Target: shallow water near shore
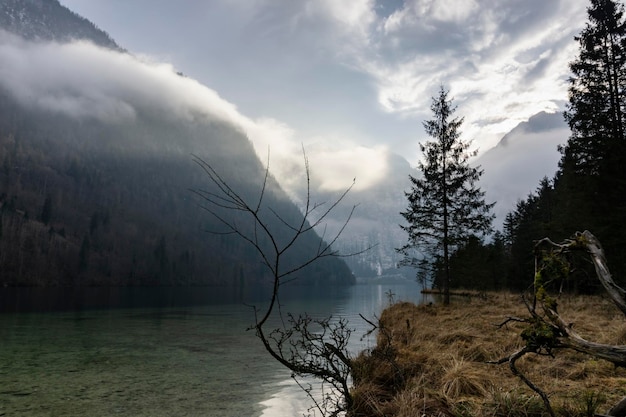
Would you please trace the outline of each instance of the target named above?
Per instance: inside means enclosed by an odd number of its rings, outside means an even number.
[[[311,404],[290,378],[290,374],[269,357],[252,331],[246,331],[254,318],[251,307],[221,298],[221,302],[202,305],[186,305],[182,302],[166,306],[102,308],[65,311],[0,313],[0,416],[212,416],[270,416],[274,417],[302,415]],[[373,344],[372,339],[358,340],[369,328],[357,314],[373,317],[386,305],[390,294],[399,299],[423,301],[417,284],[409,282],[403,284],[360,285],[329,291],[296,291],[282,301],[284,311],[307,312],[315,316],[346,317],[355,331],[351,341],[351,351],[355,354]]]

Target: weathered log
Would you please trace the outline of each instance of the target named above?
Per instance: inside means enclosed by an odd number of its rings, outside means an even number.
[[[536,263],[535,280],[531,303],[525,301],[531,317],[529,319],[510,317],[499,326],[511,321],[526,322],[530,327],[523,334],[527,344],[523,349],[493,363],[501,363],[508,362],[512,372],[528,386],[541,396],[549,413],[553,415],[547,395],[515,367],[515,361],[526,353],[550,354],[557,349],[568,349],[587,354],[593,357],[606,360],[618,366],[626,367],[626,346],[603,344],[590,341],[582,337],[558,314],[556,300],[548,296],[543,284],[557,277],[541,277],[546,272],[554,272],[554,268],[543,270],[543,262],[550,262],[554,266],[554,255],[560,259],[567,252],[584,250],[590,257],[594,265],[597,278],[617,308],[626,316],[626,291],[615,283],[608,267],[604,251],[598,239],[590,231],[578,232],[570,239],[558,244],[546,238],[536,243]],[[610,409],[606,417],[626,417],[626,396]],[[546,245],[550,251],[545,251]],[[557,276],[563,272],[556,272]]]
[[[557,326],[564,336],[558,338],[559,347],[571,349],[598,358],[606,360],[618,366],[626,367],[626,346],[602,344],[589,341],[580,336],[577,332],[560,317],[556,310],[544,305],[546,315],[553,325]],[[576,233],[573,238],[561,247],[569,249],[582,248],[588,253],[594,265],[596,276],[613,302],[626,317],[626,291],[615,283],[608,267],[605,254],[600,242],[592,233],[587,230],[581,233]],[[615,417],[626,417],[626,396],[609,410],[608,416]]]
[[[613,301],[623,314],[626,315],[626,290],[623,289],[614,282],[608,267],[604,251],[598,239],[590,231],[585,231],[575,235],[576,244],[583,246],[589,254],[594,264],[597,277]]]
[[[625,397],[609,410],[608,415],[612,417],[626,417],[626,397]]]
[[[580,336],[570,325],[566,324],[562,318],[553,310],[548,310],[549,314],[547,315],[552,323],[557,326],[564,336],[557,337],[557,348],[568,348],[583,353],[588,354],[594,357],[606,360],[618,366],[626,367],[626,346],[622,345],[614,345],[602,344],[589,341]]]
[[[449,295],[453,296],[472,297],[484,297],[485,293],[478,292],[474,291],[449,291]],[[439,290],[435,289],[427,289],[425,288],[421,290],[421,294],[436,295],[444,295],[444,291]]]

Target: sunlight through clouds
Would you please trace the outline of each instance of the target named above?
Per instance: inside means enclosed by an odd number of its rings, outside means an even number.
[[[209,88],[211,94],[185,81],[186,100],[223,100],[212,112],[231,119],[248,134],[263,162],[270,147],[270,165],[286,189],[293,189],[300,179],[297,174],[302,166],[302,144],[306,149],[312,166],[323,178],[315,179],[320,186],[333,187],[337,176],[356,177],[358,187],[376,182],[375,173],[382,172],[390,154],[399,154],[415,166],[421,156],[418,143],[427,139],[421,122],[431,116],[429,106],[440,85],[449,89],[459,116],[464,118],[462,134],[483,155],[513,128],[540,112],[562,113],[567,99],[568,63],[575,57],[578,46],[574,38],[585,25],[588,0],[254,0],[219,0],[208,2],[173,3],[138,0],[116,4],[107,0],[60,0],[106,29],[127,49],[152,56],[166,56],[173,66]],[[184,24],[173,17],[184,15]],[[336,164],[346,164],[346,169],[337,169]],[[145,16],[147,7],[156,12]],[[555,167],[542,167],[547,174]],[[184,101],[178,110],[184,112]]]
[[[425,0],[416,2],[414,4],[416,11],[425,18],[430,19],[434,19],[442,21],[461,22],[470,17],[472,13],[478,9],[478,4],[473,0]]]
[[[123,12],[139,12],[149,5],[162,11],[150,18],[150,43],[129,46],[132,50],[146,52],[140,46],[152,48],[160,41],[179,48],[169,50],[176,65],[204,84],[214,88],[253,120],[267,118],[281,121],[294,130],[293,139],[298,145],[314,135],[332,137],[338,132],[352,130],[358,135],[343,138],[345,143],[353,143],[372,148],[384,143],[392,152],[408,155],[414,165],[418,154],[416,142],[425,139],[420,123],[428,116],[431,97],[442,84],[456,97],[459,114],[465,116],[464,132],[472,132],[483,151],[494,145],[499,132],[543,110],[561,110],[567,90],[565,82],[576,45],[574,37],[584,25],[587,0],[299,0],[216,1],[209,4],[189,4],[184,28],[167,28],[167,9],[175,13],[179,6],[165,2],[153,5],[146,0],[136,0],[135,5],[125,5]],[[89,6],[79,0],[63,0],[78,9],[98,8],[98,16],[111,12],[108,24],[116,24],[115,9],[104,0],[92,0]],[[111,32],[134,40],[138,31],[121,26],[111,28]]]
[[[545,7],[538,2],[529,2],[513,11],[513,2],[448,1],[413,1],[407,3],[381,23],[383,37],[396,38],[394,45],[404,45],[405,53],[400,60],[357,58],[362,70],[374,77],[378,90],[379,105],[387,112],[408,116],[423,117],[428,113],[429,98],[440,84],[449,89],[466,121],[464,132],[480,138],[481,148],[487,149],[495,144],[499,138],[522,121],[541,111],[557,111],[567,97],[567,84],[568,64],[577,46],[573,39],[579,28],[572,26],[572,21],[584,22],[585,0],[553,2]],[[419,46],[425,40],[436,43],[426,49]],[[546,16],[541,16],[542,8],[546,8]]]

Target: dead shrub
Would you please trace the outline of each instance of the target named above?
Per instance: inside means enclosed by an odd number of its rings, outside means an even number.
[[[387,391],[377,384],[368,382],[359,385],[354,389],[351,392],[353,400],[353,407],[350,413],[350,417],[381,417],[387,415],[388,403],[392,398]]]
[[[466,397],[479,396],[484,396],[487,391],[489,384],[485,374],[479,370],[469,362],[457,357],[452,357],[448,364],[444,365],[444,372],[441,381],[441,391],[448,399],[455,400]]]
[[[483,406],[481,415],[485,417],[546,417],[549,415],[545,410],[542,400],[538,396],[530,395],[516,391],[493,390],[489,394]]]

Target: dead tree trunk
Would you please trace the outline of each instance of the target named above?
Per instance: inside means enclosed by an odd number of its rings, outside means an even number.
[[[528,323],[528,327],[521,334],[527,345],[519,351],[492,363],[499,364],[508,363],[513,373],[542,398],[549,413],[554,416],[548,397],[545,393],[516,368],[516,360],[529,353],[553,355],[558,349],[569,349],[589,355],[595,358],[606,360],[618,366],[626,367],[626,346],[602,344],[584,339],[558,313],[556,298],[549,295],[547,284],[563,278],[569,274],[569,265],[565,255],[575,251],[584,251],[589,255],[594,265],[597,278],[615,305],[626,317],[626,291],[615,283],[610,273],[604,252],[598,239],[590,231],[578,232],[568,240],[558,244],[545,237],[535,244],[535,276],[531,298],[524,298],[531,317],[525,318],[509,317],[501,326],[510,321],[518,321]],[[626,417],[626,397],[610,409],[604,417]]]

